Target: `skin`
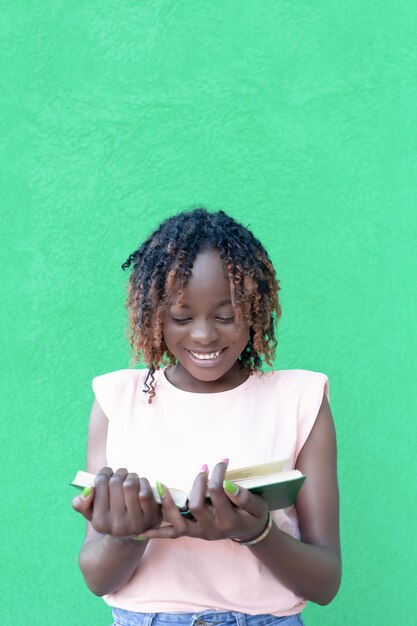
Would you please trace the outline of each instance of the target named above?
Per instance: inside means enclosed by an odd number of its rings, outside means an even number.
[[[73,508],[87,519],[87,533],[78,560],[88,587],[99,596],[113,592],[124,586],[132,577],[151,537],[169,539],[184,536],[215,540],[232,538],[246,540],[259,536],[267,524],[268,512],[266,502],[241,487],[234,497],[224,489],[223,483],[227,462],[218,462],[210,476],[204,469],[195,478],[190,497],[189,507],[196,521],[192,522],[179,514],[167,487],[163,486],[162,507],[155,502],[147,480],[120,468],[115,472],[105,466],[105,449],[107,434],[107,419],[96,400],[91,411],[88,439],[87,471],[98,474],[94,487],[86,499],[78,495],[73,501]],[[257,545],[241,548],[250,550],[281,582],[299,596],[320,604],[328,604],[338,592],[341,575],[341,560],[339,534],[339,501],[336,465],[336,443],[333,419],[328,402],[324,396],[315,424],[297,459],[296,468],[309,476],[296,501],[301,538],[300,542],[274,526],[266,538]],[[237,361],[249,338],[249,328],[245,320],[239,326],[233,318],[229,282],[217,251],[205,251],[197,256],[190,278],[185,288],[183,306],[179,307],[175,297],[165,313],[163,331],[165,343],[178,362],[166,372],[171,383],[183,390],[201,393],[229,390],[244,382],[248,374],[239,368]],[[189,352],[214,352],[224,348],[220,361],[207,367],[192,359]],[[208,488],[212,505],[206,504],[204,496]]]

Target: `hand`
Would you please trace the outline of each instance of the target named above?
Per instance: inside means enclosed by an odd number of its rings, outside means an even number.
[[[162,521],[161,508],[154,498],[152,490],[146,478],[140,478],[134,473],[128,473],[126,469],[120,468],[114,474],[111,468],[105,467],[100,470],[96,477],[94,486],[89,494],[84,499],[82,495],[76,496],[72,501],[73,508],[87,519],[98,533],[120,537],[129,537],[138,535],[149,529],[159,525]]]
[[[258,536],[266,527],[269,513],[266,501],[240,486],[235,496],[226,491],[223,485],[227,462],[220,462],[215,467],[209,481],[207,471],[201,471],[195,479],[189,500],[189,509],[193,516],[195,521],[187,519],[180,514],[167,487],[162,486],[164,493],[161,497],[163,520],[169,524],[159,528],[153,528],[142,533],[143,538],[174,538],[185,536],[210,540],[218,540],[232,538],[246,541]],[[206,503],[206,491],[210,494],[211,504]]]

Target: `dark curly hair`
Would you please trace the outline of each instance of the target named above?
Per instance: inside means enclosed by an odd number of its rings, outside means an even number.
[[[261,355],[270,366],[276,350],[275,326],[282,313],[278,298],[279,284],[271,261],[265,249],[249,230],[222,211],[210,213],[204,207],[182,212],[163,221],[141,246],[131,254],[121,267],[125,270],[134,264],[129,280],[126,306],[129,322],[128,334],[132,364],[136,366],[141,355],[149,370],[145,383],[145,392],[149,393],[149,403],[155,394],[153,384],[155,371],[162,365],[175,364],[175,358],[166,347],[162,331],[164,310],[174,290],[179,288],[179,300],[181,304],[184,287],[190,275],[194,260],[200,252],[211,249],[218,250],[223,261],[230,281],[231,298],[237,321],[242,321],[244,303],[251,302],[250,311],[246,314],[250,329],[249,341],[239,358],[241,368],[246,368],[250,374],[262,367]]]

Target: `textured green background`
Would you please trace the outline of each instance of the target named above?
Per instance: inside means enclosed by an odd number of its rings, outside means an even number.
[[[2,359],[4,366],[2,401],[3,485],[1,503],[2,625],[110,625],[110,610],[86,589],[77,566],[77,553],[83,536],[84,522],[71,510],[69,480],[84,463],[87,420],[92,400],[91,377],[128,365],[128,345],[123,336],[125,281],[119,265],[161,219],[181,209],[201,204],[213,210],[223,208],[252,228],[271,253],[281,282],[283,315],[279,333],[277,368],[305,368],[328,373],[339,444],[344,581],[337,599],[328,607],[309,606],[304,614],[307,625],[327,626],[411,623],[415,604],[417,544],[416,539],[416,321],[417,63],[417,6],[414,0],[376,1],[343,0],[234,2],[88,1],[6,1],[1,6],[0,124],[2,235]]]

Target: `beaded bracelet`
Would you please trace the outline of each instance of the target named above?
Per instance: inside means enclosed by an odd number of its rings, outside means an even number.
[[[248,541],[243,541],[236,539],[232,539],[232,541],[234,541],[242,545],[246,546],[250,546],[258,543],[267,537],[272,527],[273,520],[272,519],[271,514],[269,514],[268,521],[267,525],[265,529],[259,536],[252,540]]]

